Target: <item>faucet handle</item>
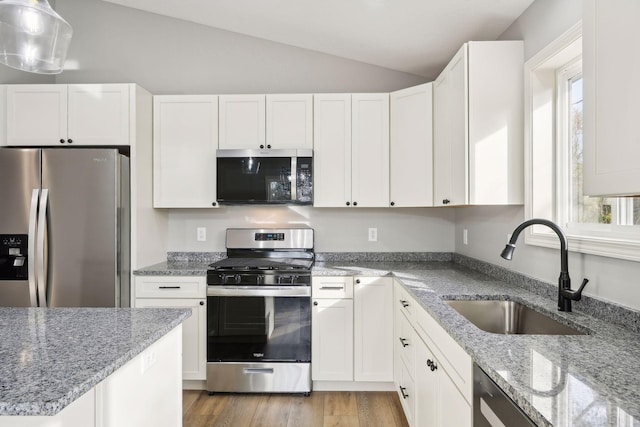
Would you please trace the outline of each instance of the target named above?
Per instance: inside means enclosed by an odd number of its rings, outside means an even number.
[[[578,290],[577,291],[573,291],[569,289],[565,289],[561,290],[561,294],[565,297],[571,300],[576,301],[580,301],[582,292],[586,285],[589,281],[589,279],[585,278],[584,278],[582,283]]]

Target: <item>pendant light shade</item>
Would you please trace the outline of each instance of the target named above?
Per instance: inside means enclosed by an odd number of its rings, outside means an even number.
[[[0,0],[0,62],[10,67],[25,71],[42,74],[57,74],[62,72],[72,34],[72,27],[52,9],[47,0]]]

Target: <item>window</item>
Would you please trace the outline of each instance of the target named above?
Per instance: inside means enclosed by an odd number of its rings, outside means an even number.
[[[583,94],[581,25],[577,25],[530,60],[525,65],[526,180],[527,184],[525,210],[527,218],[539,217],[554,220],[565,230],[569,239],[569,250],[640,261],[640,198],[617,198],[587,197],[583,193]],[[526,243],[557,248],[557,238],[545,227],[537,226],[529,229],[526,238]]]

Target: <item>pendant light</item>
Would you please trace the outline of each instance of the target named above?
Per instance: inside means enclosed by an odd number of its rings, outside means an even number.
[[[41,74],[57,74],[62,72],[72,34],[72,27],[52,9],[47,0],[0,0],[0,63],[16,69]]]

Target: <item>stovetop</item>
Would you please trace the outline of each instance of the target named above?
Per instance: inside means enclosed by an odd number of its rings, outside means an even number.
[[[209,265],[210,270],[232,272],[232,271],[245,272],[269,270],[309,270],[313,263],[313,259],[297,259],[275,258],[259,258],[229,257],[213,263]]]

